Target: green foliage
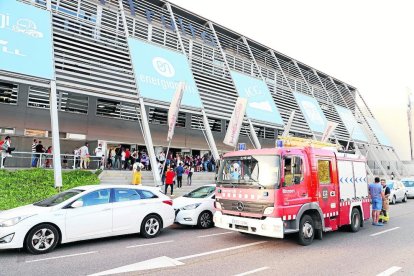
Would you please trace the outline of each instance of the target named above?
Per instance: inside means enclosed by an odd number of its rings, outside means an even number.
[[[37,169],[29,169],[27,170],[15,170],[17,171],[0,170],[0,210],[5,210],[33,203],[56,194],[58,192],[54,187],[54,179],[53,170]],[[88,171],[81,171],[78,170],[63,172],[63,185],[62,190],[66,190],[77,186],[86,185],[99,184],[99,180],[96,174]]]

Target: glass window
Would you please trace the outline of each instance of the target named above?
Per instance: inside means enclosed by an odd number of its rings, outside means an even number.
[[[330,170],[330,163],[332,163],[328,160],[318,160],[318,175],[319,183],[322,184],[330,184],[332,183],[331,179]]]
[[[109,203],[110,197],[110,189],[101,189],[103,190],[94,191],[87,194],[79,199],[77,200],[83,202],[83,207],[88,206],[92,206],[96,205],[105,204]]]
[[[303,162],[301,157],[297,156],[286,156],[284,159],[284,181],[283,186],[285,187],[289,187],[294,185],[295,184],[299,184],[302,182],[303,178]]]
[[[145,199],[158,198],[158,196],[157,196],[151,192],[150,191],[142,190],[138,190],[139,196],[140,194],[141,199]]]
[[[214,186],[204,186],[196,189],[185,195],[184,196],[184,197],[193,198],[205,198],[214,193],[216,187]]]
[[[407,187],[414,187],[414,181],[402,181],[406,188]]]
[[[33,204],[36,206],[47,207],[54,206],[63,202],[77,195],[82,192],[83,192],[83,190],[71,189],[72,190],[65,191],[46,199]]]
[[[121,202],[128,201],[137,200],[141,199],[141,196],[139,195],[137,190],[133,189],[114,189],[114,192],[115,202]]]

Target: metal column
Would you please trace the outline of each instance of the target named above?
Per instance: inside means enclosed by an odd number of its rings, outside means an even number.
[[[207,143],[209,146],[213,156],[215,160],[219,160],[220,158],[215,141],[214,140],[208,120],[204,107],[202,107],[201,111],[203,119],[204,128],[206,133]],[[191,60],[185,51],[184,45],[182,41],[181,35],[179,31],[175,31],[183,54],[186,56],[190,66],[191,68]],[[170,3],[166,1],[166,6],[170,14],[172,22],[175,26],[177,26],[173,11]]]
[[[148,118],[146,113],[145,104],[143,98],[139,96],[138,87],[137,88],[137,97],[139,98],[139,102],[141,111],[141,118],[143,134],[146,146],[150,160],[154,181],[156,186],[161,185],[161,178],[158,172],[156,158],[150,130]],[[125,14],[123,6],[122,0],[118,1],[120,9],[122,20],[124,27],[126,38],[129,38],[129,33]],[[132,68],[133,66],[131,56],[130,57]],[[129,54],[130,55],[130,51]]]
[[[51,85],[50,96],[50,112],[51,120],[52,142],[53,157],[54,179],[54,186],[58,188],[62,187],[62,171],[61,167],[60,148],[59,132],[58,113],[57,93],[56,86],[56,81],[52,80],[50,84]]]

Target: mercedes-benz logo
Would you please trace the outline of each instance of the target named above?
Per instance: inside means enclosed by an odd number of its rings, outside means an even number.
[[[244,209],[244,204],[242,202],[238,202],[237,205],[236,209],[239,211],[243,211]]]

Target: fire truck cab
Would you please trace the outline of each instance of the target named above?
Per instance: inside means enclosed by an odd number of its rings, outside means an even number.
[[[365,158],[352,154],[340,153],[331,148],[305,144],[305,146],[292,146],[276,148],[239,151],[229,153],[224,156],[218,171],[214,220],[216,227],[247,233],[277,238],[283,238],[285,234],[297,233],[299,243],[303,245],[310,245],[314,238],[322,239],[323,232],[336,230],[342,226],[348,226],[352,232],[356,232],[363,226],[364,220],[370,219],[370,204],[368,196],[368,189]]]

